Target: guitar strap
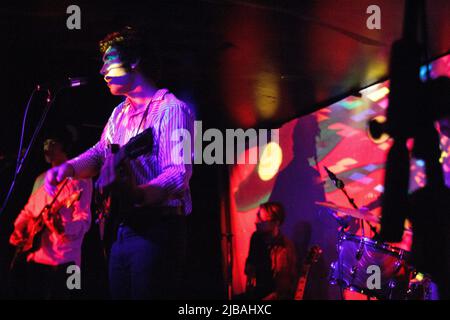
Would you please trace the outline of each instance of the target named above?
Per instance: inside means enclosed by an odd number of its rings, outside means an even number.
[[[117,231],[123,217],[119,216],[123,208],[123,204],[120,199],[118,199],[115,197],[109,197],[110,201],[108,204],[108,208],[109,214],[103,216],[97,220],[100,228],[100,236],[103,243],[103,247],[105,255],[108,255],[110,249],[112,244],[116,240]],[[145,109],[135,133],[134,136],[137,136],[148,114],[150,106],[153,101],[153,96],[146,106]],[[110,144],[110,153],[116,153],[120,147],[117,145]],[[105,211],[105,206],[102,204],[99,211],[100,215],[102,215],[101,211]],[[100,199],[103,197],[97,193]],[[103,202],[102,199],[97,202]]]
[[[149,109],[150,106],[153,101],[153,96],[147,105],[140,122],[138,127],[136,131],[134,136],[136,136],[138,134],[144,120],[147,116]]]

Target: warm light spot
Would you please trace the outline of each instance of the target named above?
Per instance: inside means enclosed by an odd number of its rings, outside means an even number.
[[[127,70],[122,63],[114,63],[109,66],[108,66],[106,75],[104,76],[113,77],[121,77],[127,74],[128,72]]]
[[[364,79],[369,82],[374,80],[372,79],[378,79],[380,78],[388,72],[388,65],[384,62],[384,58],[380,56],[376,57],[373,57],[376,59],[371,59],[367,68],[365,71],[365,75]]]
[[[329,165],[329,170],[333,171],[331,172],[339,173],[343,172],[347,170],[352,166],[358,163],[355,159],[347,157],[339,161],[335,164],[333,165]]]
[[[380,145],[379,143],[378,148],[384,151],[386,151],[390,148],[391,144],[387,142],[381,144]]]
[[[419,274],[418,272],[415,279],[420,282],[421,280],[422,282],[424,278],[424,274],[423,274],[419,272]]]
[[[265,119],[271,118],[276,112],[278,108],[279,96],[279,81],[277,77],[274,73],[266,72],[261,72],[257,77],[255,86],[254,90],[255,100],[256,107],[258,111],[260,116]]]
[[[278,144],[279,143],[271,142],[267,144],[262,153],[258,166],[258,174],[261,180],[267,181],[273,178],[278,172],[280,166],[282,162],[282,150]]]
[[[440,163],[443,164],[445,159],[448,157],[448,153],[446,151],[442,151],[441,154],[441,156],[439,160]]]

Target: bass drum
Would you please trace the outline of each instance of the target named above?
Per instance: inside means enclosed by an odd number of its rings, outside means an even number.
[[[407,300],[408,287],[410,276],[410,269],[407,262],[409,252],[378,241],[348,233],[340,233],[338,241],[338,260],[332,263],[330,275],[330,283],[339,285],[342,289],[346,289],[358,292],[367,296],[385,300]]]

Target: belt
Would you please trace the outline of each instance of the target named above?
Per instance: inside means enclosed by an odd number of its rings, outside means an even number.
[[[145,207],[134,208],[127,212],[121,215],[121,219],[120,224],[122,224],[139,229],[143,227],[155,224],[155,223],[167,221],[175,218],[176,217],[185,216],[184,207],[180,206],[176,207],[164,206],[151,206]]]
[[[173,206],[148,206],[144,207],[135,207],[123,216],[169,216],[184,215],[184,207],[180,206],[175,207]]]

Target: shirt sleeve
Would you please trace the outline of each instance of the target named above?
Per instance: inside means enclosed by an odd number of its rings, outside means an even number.
[[[47,195],[42,185],[41,185],[31,194],[26,204],[17,217],[14,222],[14,230],[22,230],[26,229],[31,219],[37,216],[46,204]],[[35,186],[37,183],[38,179],[36,179]]]
[[[45,180],[46,171],[45,173],[40,174],[36,179],[34,183],[33,188],[31,194],[32,194],[38,190],[43,184]]]
[[[37,212],[37,200],[36,193],[33,193],[30,197],[26,204],[17,217],[14,223],[14,226],[17,227],[24,223],[27,223],[28,220],[32,218],[36,215],[35,212]]]
[[[100,140],[96,144],[86,151],[80,155],[68,161],[68,162],[74,169],[74,177],[79,178],[89,178],[93,176],[100,171],[101,168],[105,159],[106,151],[108,144],[112,143],[114,135],[115,127],[115,116],[119,107],[117,107],[113,112],[108,121],[102,133]]]
[[[186,105],[180,104],[168,108],[161,121],[159,139],[158,160],[163,171],[158,176],[151,180],[149,184],[161,187],[166,193],[169,199],[179,198],[188,187],[189,180],[192,174],[192,157],[194,126],[194,117]]]

